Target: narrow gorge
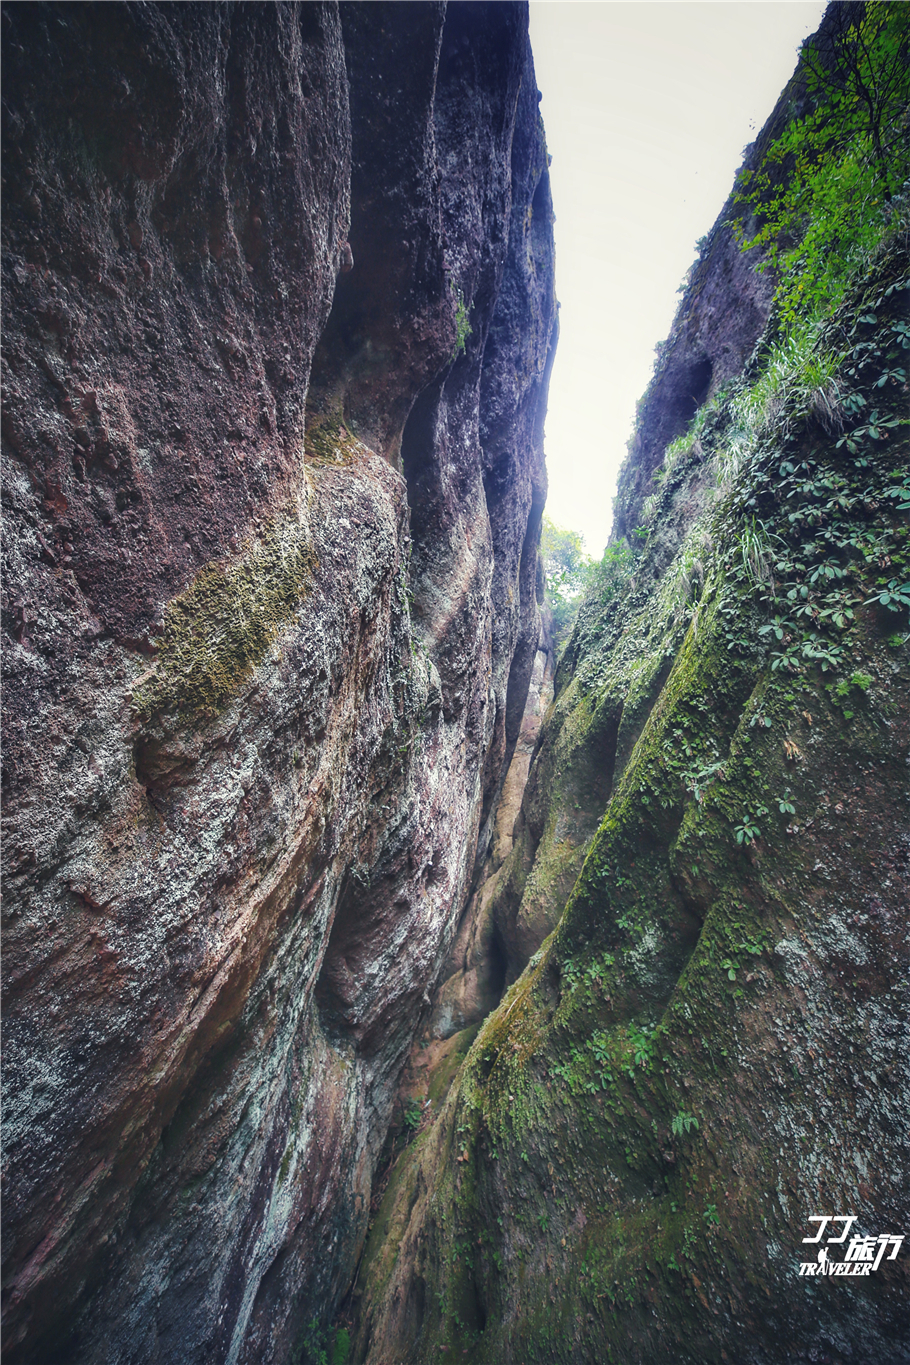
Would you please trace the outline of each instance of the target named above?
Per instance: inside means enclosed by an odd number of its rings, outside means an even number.
[[[901,5],[832,4],[702,246],[640,409],[616,498],[614,532],[558,662],[549,639],[539,541],[547,489],[542,430],[558,330],[548,158],[524,3],[279,3],[3,5],[3,1351],[10,1365],[488,1365],[910,1362],[908,967],[910,706],[907,359],[910,346],[908,25]],[[885,193],[852,196],[837,238],[806,256],[814,207],[774,236],[766,230],[799,176],[860,163],[866,124],[847,125],[857,33],[890,79],[876,126]],[[795,137],[829,98],[840,140],[803,164]],[[807,1274],[837,1220],[862,1275]]]

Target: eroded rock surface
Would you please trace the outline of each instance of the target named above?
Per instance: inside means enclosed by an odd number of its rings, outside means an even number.
[[[725,425],[720,420],[661,492],[660,514],[701,506],[668,570],[660,535],[647,541],[614,598],[590,602],[548,720],[524,802],[526,830],[541,811],[539,843],[521,854],[527,886],[555,927],[479,1032],[456,1035],[414,1056],[410,1093],[445,1100],[399,1161],[378,1211],[359,1284],[357,1360],[421,1363],[441,1346],[479,1365],[617,1360],[656,1365],[734,1360],[769,1365],[816,1359],[901,1364],[908,1359],[908,1025],[910,663],[906,617],[883,606],[878,576],[908,562],[907,516],[890,509],[908,494],[908,441],[898,438],[857,464],[816,416],[794,404],[768,424],[746,467],[712,505],[703,498],[705,466],[723,468]],[[766,638],[760,574],[793,573],[796,594],[822,558],[818,527],[831,528],[856,612],[842,635]],[[910,318],[906,253],[886,255],[834,323],[847,334],[859,316],[876,355],[885,355]],[[856,1239],[894,1238],[875,1273],[848,1280],[801,1275],[803,1261],[817,1267],[816,1218],[838,1213]],[[756,514],[774,530],[758,569],[745,559]],[[565,849],[569,890],[552,873]],[[885,413],[901,412],[905,397],[894,387]],[[844,488],[846,506],[830,504],[830,487]],[[871,365],[861,390],[873,400]],[[846,1247],[820,1250],[841,1262]]]
[[[544,719],[552,702],[555,653],[546,625],[537,651],[520,732],[495,806],[491,841],[463,919],[448,957],[427,1029],[427,1038],[445,1039],[483,1020],[499,1002],[508,980],[515,977],[552,927],[532,926],[523,940],[517,939],[513,926],[496,917],[495,909],[501,901],[500,883],[514,853],[516,829],[523,833],[522,803],[527,787],[529,770],[538,746]]]
[[[376,1216],[357,1286],[356,1360],[372,1365],[458,1358],[480,1365],[602,1365],[892,1363],[910,1361],[908,994],[910,644],[906,604],[895,597],[910,565],[910,460],[904,342],[910,311],[906,216],[893,229],[827,321],[802,337],[801,364],[827,376],[810,385],[794,361],[771,398],[755,399],[762,364],[782,351],[767,282],[755,279],[725,225],[728,203],[693,274],[651,385],[620,481],[614,546],[564,652],[508,853],[458,943],[462,970],[443,985],[434,1022],[439,1035],[468,1022],[469,984],[489,981],[499,948],[501,975],[512,983],[489,1019],[413,1052],[407,1090],[433,1102],[392,1173]],[[847,1220],[853,1247],[888,1245],[874,1274],[801,1274],[847,1249],[806,1243],[826,1214]],[[799,71],[760,142],[802,107]],[[875,409],[884,438],[854,415]]]
[[[536,550],[544,493],[542,414],[555,334],[551,204],[524,7],[417,5],[112,6],[4,9],[4,683],[5,1353],[12,1362],[278,1362],[296,1358],[307,1323],[326,1320],[349,1286],[366,1227],[373,1175],[399,1076],[491,835],[490,813],[517,741],[537,645]]]

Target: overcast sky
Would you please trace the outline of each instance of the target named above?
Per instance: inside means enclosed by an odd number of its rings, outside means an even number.
[[[765,121],[795,66],[799,43],[819,26],[825,3],[755,1],[747,3],[586,2],[582,0],[530,0],[530,32],[549,150],[555,215],[557,288],[561,333],[552,380],[545,436],[549,479],[548,516],[584,535],[588,551],[599,556],[609,535],[616,475],[633,422],[636,401],[649,380],[656,343],[667,335],[678,300],[676,291],[695,256],[695,241],[709,230],[729,193],[745,147]]]

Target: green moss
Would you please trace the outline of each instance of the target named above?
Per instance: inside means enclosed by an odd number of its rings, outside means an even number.
[[[468,1053],[481,1027],[479,1022],[461,1031],[450,1040],[451,1044],[443,1053],[439,1061],[429,1073],[427,1077],[427,1096],[431,1100],[433,1112],[438,1112],[448,1093],[453,1079]]]
[[[416,1136],[414,1141],[397,1160],[391,1172],[377,1212],[370,1225],[363,1257],[362,1273],[368,1276],[381,1292],[394,1271],[397,1254],[416,1200],[420,1175],[418,1160],[429,1134],[423,1133]]]
[[[367,448],[347,430],[341,409],[339,408],[327,414],[307,409],[304,454],[307,462],[318,467],[349,463]]]
[[[190,585],[165,608],[161,633],[154,641],[159,655],[153,674],[134,691],[133,706],[138,716],[146,718],[159,711],[175,712],[184,720],[212,715],[223,709],[262,659],[305,595],[316,563],[305,525],[294,513],[274,517],[236,560],[226,563],[212,562],[200,571]]]

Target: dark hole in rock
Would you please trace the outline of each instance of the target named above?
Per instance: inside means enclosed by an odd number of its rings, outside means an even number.
[[[682,430],[684,430],[708,395],[713,372],[712,361],[705,357],[684,369],[680,386],[679,415],[683,422]]]
[[[381,952],[383,912],[394,917],[402,911],[400,905],[390,905],[381,894],[372,894],[369,885],[349,876],[340,896],[315,991],[315,997],[325,1031],[336,1039],[360,1042],[370,1021],[364,1017],[364,993],[369,965]]]
[[[421,599],[416,587],[426,564],[432,556],[435,537],[442,513],[439,484],[439,453],[437,449],[437,418],[442,386],[441,380],[425,388],[415,402],[404,427],[401,446],[402,470],[407,485],[412,543],[411,576],[412,589],[415,593],[414,609],[418,617],[423,615]]]

